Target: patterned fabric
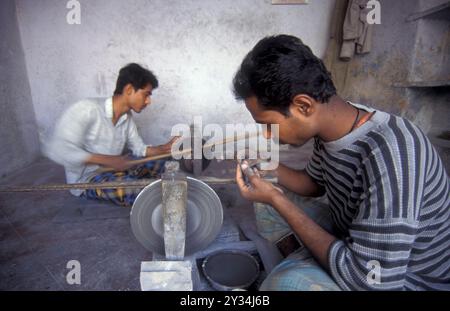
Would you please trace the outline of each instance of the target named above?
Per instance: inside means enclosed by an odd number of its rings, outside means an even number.
[[[275,242],[287,234],[291,233],[292,231],[284,219],[270,205],[258,203],[254,203],[256,222],[259,234],[271,242]],[[300,208],[312,219],[325,230],[334,235],[336,234],[336,229],[325,198],[318,198],[320,199],[302,197],[293,193],[293,192],[283,189],[288,199],[293,202],[296,206]]]
[[[268,277],[264,281],[260,287],[260,291],[340,291],[339,287],[332,278],[314,259],[308,250],[304,248],[290,255],[272,270]]]
[[[336,291],[340,289],[333,279],[314,259],[308,250],[304,247],[291,254],[272,270],[259,289],[262,291]],[[279,214],[269,205],[259,203],[255,203],[254,206],[257,226],[259,234],[271,242],[275,242],[287,234],[292,232],[289,226]],[[327,206],[322,199],[316,199],[304,198],[285,190],[287,196],[297,207],[302,209],[306,214],[324,229],[334,234],[336,230]]]
[[[159,178],[163,171],[166,160],[159,160],[157,161],[150,161],[144,164],[122,172],[107,172],[94,175],[88,178],[88,183],[96,183],[118,181],[130,181],[147,178]],[[128,207],[132,206],[137,196],[142,189],[136,188],[119,188],[115,189],[87,189],[82,195],[89,199],[93,199],[109,201],[121,206]]]

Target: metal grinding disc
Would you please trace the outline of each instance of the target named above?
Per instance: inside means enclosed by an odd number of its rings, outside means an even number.
[[[213,189],[203,182],[187,176],[188,185],[186,227],[186,234],[185,257],[205,248],[213,241],[220,232],[223,220],[223,212],[221,203],[219,198]],[[164,232],[162,202],[161,180],[158,180],[145,187],[138,195],[133,205],[130,217],[132,230],[137,240],[148,250],[158,254],[165,255],[163,234]]]

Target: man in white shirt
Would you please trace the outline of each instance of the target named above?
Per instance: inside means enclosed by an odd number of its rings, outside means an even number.
[[[63,114],[56,126],[54,135],[48,147],[47,154],[51,159],[65,167],[67,183],[98,182],[129,180],[154,177],[160,174],[164,161],[151,161],[130,171],[129,157],[123,154],[127,147],[135,157],[150,157],[170,153],[174,138],[164,145],[152,146],[144,144],[138,132],[132,117],[131,111],[139,113],[147,106],[151,104],[152,91],[158,87],[158,81],[152,72],[135,63],[123,67],[120,71],[113,97],[100,99],[85,99],[74,104]],[[123,206],[131,206],[138,193],[136,189],[122,189],[94,190],[70,190],[74,196],[84,196],[91,199],[101,199],[108,200]],[[96,171],[100,166],[113,168],[115,172],[100,173]]]

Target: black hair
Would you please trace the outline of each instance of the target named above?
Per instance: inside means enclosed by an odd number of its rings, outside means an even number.
[[[328,102],[331,97],[336,94],[336,89],[332,81],[330,74],[321,60],[313,54],[310,48],[297,37],[286,35],[279,35],[262,38],[256,45],[245,57],[233,80],[234,94],[238,100],[244,100],[252,96],[256,97],[259,103],[269,108],[281,111],[284,115],[289,115],[288,110],[293,98],[299,94],[305,94],[322,103]]]
[[[158,81],[156,77],[150,70],[146,69],[139,65],[135,63],[131,63],[120,69],[118,78],[116,84],[116,88],[113,95],[118,95],[122,94],[123,90],[126,85],[131,84],[136,91],[139,89],[145,88],[149,83],[155,90],[158,86]]]

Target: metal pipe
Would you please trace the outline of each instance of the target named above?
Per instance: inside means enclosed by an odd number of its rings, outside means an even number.
[[[74,189],[105,189],[128,188],[142,188],[159,179],[141,179],[134,181],[127,181],[96,183],[86,183],[64,184],[48,184],[32,186],[0,187],[0,193],[21,192],[51,191],[62,191]],[[204,177],[199,177],[195,179],[197,179],[211,185],[220,184],[232,184],[236,183],[235,178],[226,178]],[[267,181],[272,183],[276,183],[278,182],[277,178],[263,178]]]

